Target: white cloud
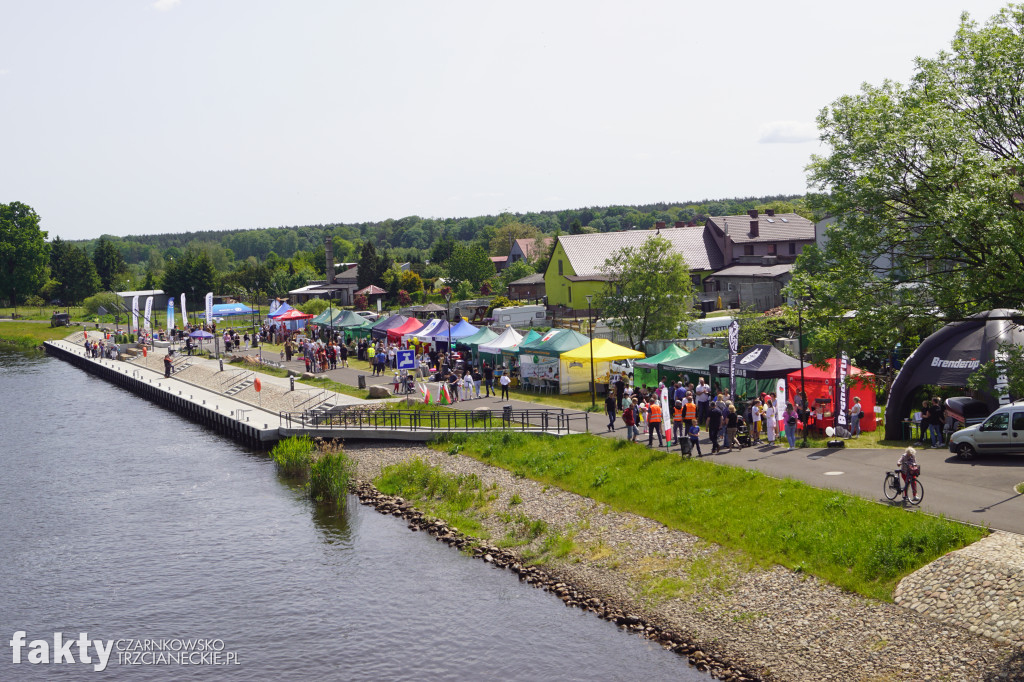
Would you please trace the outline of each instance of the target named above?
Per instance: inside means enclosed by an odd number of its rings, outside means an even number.
[[[180,4],[180,0],[157,0],[152,5],[156,10],[161,11],[167,11],[172,9]]]
[[[796,121],[773,121],[761,125],[758,142],[764,144],[778,143],[783,144],[794,144],[815,141],[819,138],[816,126],[811,123]]]
[[[11,73],[10,69],[2,68],[0,68],[0,77],[8,75]]]

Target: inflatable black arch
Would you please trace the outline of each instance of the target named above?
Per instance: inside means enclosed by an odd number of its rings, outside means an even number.
[[[1012,309],[995,309],[976,314],[965,320],[948,324],[925,339],[906,361],[891,387],[885,410],[885,438],[889,440],[903,440],[902,420],[910,414],[913,395],[922,385],[966,386],[968,377],[982,365],[994,358],[1001,344],[1012,343],[1024,346],[1024,329],[1018,323],[1024,320],[1024,312]],[[974,396],[987,403],[993,411],[1002,400],[1008,400],[1008,396],[1000,397],[1006,390],[998,390],[993,384],[991,392]]]

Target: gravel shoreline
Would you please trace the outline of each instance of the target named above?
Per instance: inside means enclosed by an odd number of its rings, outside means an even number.
[[[574,542],[581,551],[542,566],[549,575],[670,633],[677,633],[716,659],[765,680],[1012,680],[1024,675],[1023,652],[891,603],[875,601],[842,591],[815,578],[776,566],[768,570],[742,567],[729,553],[692,535],[670,529],[642,516],[615,511],[590,499],[525,479],[465,456],[448,454],[420,446],[349,444],[345,450],[356,462],[358,479],[372,482],[384,466],[419,458],[452,474],[475,474],[487,485],[497,483],[498,499],[490,505],[493,512],[510,511],[546,521],[552,529],[575,532]],[[495,542],[511,530],[494,512],[481,520]],[[684,586],[685,597],[659,597],[658,585]],[[522,502],[509,505],[513,494]]]

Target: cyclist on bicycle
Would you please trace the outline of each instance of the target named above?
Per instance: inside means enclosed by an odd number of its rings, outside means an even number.
[[[900,470],[904,485],[902,491],[904,500],[908,497],[908,489],[913,486],[913,492],[916,494],[917,487],[914,478],[920,470],[916,458],[916,450],[912,447],[907,447],[897,463]]]

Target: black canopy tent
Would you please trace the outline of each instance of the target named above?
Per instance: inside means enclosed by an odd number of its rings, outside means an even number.
[[[902,420],[909,415],[916,392],[922,385],[953,386],[966,386],[968,378],[983,364],[995,359],[1000,345],[1010,343],[1024,346],[1024,329],[1017,323],[1024,320],[1024,312],[1012,309],[995,309],[976,314],[965,320],[948,324],[925,339],[905,362],[891,387],[886,405],[885,439],[903,440]],[[995,409],[1002,400],[1008,400],[1009,396],[1000,397],[1001,391],[993,385],[991,391],[973,396],[987,403],[990,411]]]
[[[736,362],[736,399],[751,399],[758,396],[762,393],[775,394],[777,380],[800,368],[803,363],[799,360],[784,353],[771,345],[755,345],[739,355]],[[713,380],[723,387],[728,387],[730,373],[729,358],[710,366]]]

